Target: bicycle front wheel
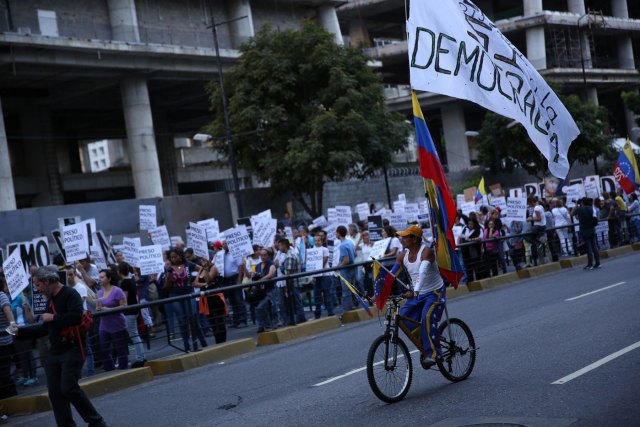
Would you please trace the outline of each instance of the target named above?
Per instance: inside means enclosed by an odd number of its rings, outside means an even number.
[[[412,381],[412,363],[411,356],[405,343],[399,338],[395,339],[396,343],[388,336],[382,335],[373,342],[370,348],[367,359],[367,375],[369,384],[374,394],[381,400],[387,403],[393,403],[402,400],[408,392]]]
[[[439,325],[440,342],[442,353],[442,358],[437,361],[438,368],[444,377],[453,382],[461,381],[467,378],[471,373],[475,364],[476,352],[475,342],[472,334],[469,328],[462,320],[456,318],[452,318]]]

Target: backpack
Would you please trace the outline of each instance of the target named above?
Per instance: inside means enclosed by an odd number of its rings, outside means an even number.
[[[78,342],[79,344],[83,360],[85,359],[85,352],[83,342],[83,338],[86,333],[90,331],[93,325],[93,319],[90,311],[85,311],[79,324],[65,328],[60,333],[61,337],[71,342]],[[53,301],[49,301],[54,315],[57,314]]]

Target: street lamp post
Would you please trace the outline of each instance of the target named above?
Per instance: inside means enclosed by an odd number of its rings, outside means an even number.
[[[214,42],[215,52],[218,70],[219,83],[222,103],[225,128],[226,140],[229,154],[229,161],[231,170],[238,217],[243,217],[243,206],[240,191],[237,168],[236,153],[229,117],[228,110],[221,59],[219,51],[219,47],[217,33],[217,26],[245,18],[246,16],[216,24],[215,19],[213,5],[213,1],[208,2],[211,20],[211,28]]]
[[[583,44],[582,39],[582,33],[580,23],[582,19],[590,15],[590,10],[588,12],[582,15],[578,18],[577,25],[581,63],[582,77],[583,81],[583,85],[585,92],[585,98],[588,100],[587,84],[584,60]],[[597,157],[593,157],[593,162],[595,175],[598,175]]]

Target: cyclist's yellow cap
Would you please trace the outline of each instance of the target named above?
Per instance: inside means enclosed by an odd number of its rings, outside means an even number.
[[[416,225],[412,225],[403,231],[401,231],[397,232],[397,235],[402,237],[411,235],[415,236],[419,238],[422,238],[423,234],[422,229]]]

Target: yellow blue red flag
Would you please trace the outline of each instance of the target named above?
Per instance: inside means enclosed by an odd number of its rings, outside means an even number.
[[[436,258],[441,275],[456,288],[464,270],[455,251],[455,241],[452,230],[456,215],[456,209],[439,157],[423,116],[416,94],[412,91],[412,97],[414,121],[420,166],[420,174],[424,179],[427,195],[431,208],[431,216],[437,228],[433,235],[436,240]]]

